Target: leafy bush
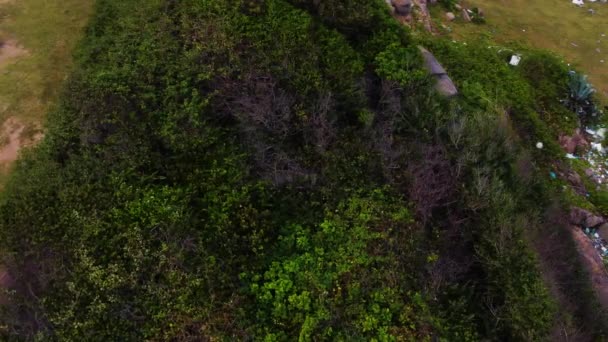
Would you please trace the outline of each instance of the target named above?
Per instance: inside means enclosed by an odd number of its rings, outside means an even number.
[[[568,97],[566,100],[566,105],[579,116],[580,120],[586,123],[594,117],[598,115],[598,109],[594,102],[592,97],[595,91],[592,86],[588,81],[587,76],[571,71],[568,85],[569,89]]]
[[[524,145],[542,138],[551,154],[552,128],[536,110],[546,104],[533,91],[538,81],[509,67],[501,55],[480,42],[467,47],[440,39],[422,38],[417,42],[391,17],[383,1],[242,0],[235,3],[221,0],[146,1],[100,0],[86,36],[77,53],[77,67],[66,86],[58,108],[49,115],[49,126],[44,143],[21,160],[0,201],[0,244],[18,284],[2,317],[3,337],[17,339],[64,340],[332,340],[539,340],[547,336],[555,311],[526,240],[526,230],[536,231],[549,195],[535,177],[535,165],[524,180],[514,166],[526,152]],[[424,43],[446,67],[462,94],[451,101],[439,98],[423,71],[416,43]]]

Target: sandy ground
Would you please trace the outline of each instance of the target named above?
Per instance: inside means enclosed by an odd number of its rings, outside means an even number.
[[[19,57],[26,55],[27,51],[22,47],[14,40],[8,40],[6,41],[0,41],[0,68],[5,65],[9,63],[13,62]]]
[[[26,125],[14,117],[10,117],[4,121],[0,129],[0,168],[5,169],[17,159],[20,149],[25,146],[31,145],[40,139],[40,136],[28,137],[23,137],[23,132],[25,131]],[[6,66],[16,61],[21,57],[27,55],[27,51],[14,40],[8,40],[6,41],[0,41],[0,75]],[[9,0],[0,0],[0,4],[5,3]]]
[[[0,129],[0,137],[2,140],[0,144],[0,167],[5,168],[9,166],[18,158],[19,152],[23,147],[30,146],[39,141],[43,136],[37,128],[36,133],[31,136],[24,136],[24,132],[26,128],[26,125],[14,117],[9,117],[2,125]]]

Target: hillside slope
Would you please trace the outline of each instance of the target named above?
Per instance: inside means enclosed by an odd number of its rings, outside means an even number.
[[[152,0],[146,1],[98,0],[95,15],[76,54],[77,67],[64,90],[60,106],[49,114],[47,135],[39,147],[21,158],[0,202],[0,243],[16,283],[2,319],[3,335],[14,338],[64,341],[311,340],[397,340],[416,341],[537,340],[576,332],[589,339],[605,337],[607,331],[601,320],[587,320],[602,315],[568,236],[556,240],[563,252],[551,256],[556,263],[567,260],[568,272],[557,274],[536,244],[543,231],[558,234],[569,228],[559,219],[568,207],[553,183],[546,180],[545,166],[564,155],[556,142],[560,130],[551,114],[579,119],[556,99],[567,88],[568,70],[551,56],[538,52],[514,70],[497,51],[478,44],[466,47],[436,38],[415,38],[390,15],[385,1],[247,0]],[[418,45],[424,45],[444,63],[460,90],[460,96],[449,100],[439,96],[423,67]],[[539,140],[544,142],[543,150],[532,148]]]

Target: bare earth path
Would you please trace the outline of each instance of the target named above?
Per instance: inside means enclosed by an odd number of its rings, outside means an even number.
[[[42,138],[42,128],[46,112],[52,107],[71,66],[72,51],[82,35],[84,27],[92,10],[93,0],[0,0],[0,189],[7,176],[11,165],[18,157],[20,149],[34,144]]]
[[[572,227],[571,231],[578,250],[581,256],[581,260],[586,269],[589,274],[592,285],[601,304],[606,308],[608,308],[608,274],[601,258],[598,254],[591,241],[583,232],[579,227]]]

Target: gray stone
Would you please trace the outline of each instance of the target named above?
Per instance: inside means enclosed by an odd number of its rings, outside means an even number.
[[[392,0],[392,4],[395,10],[395,13],[401,16],[406,16],[410,14],[413,6],[412,0]]]
[[[579,187],[583,186],[581,177],[580,176],[577,172],[573,171],[567,175],[567,180],[575,187]]]
[[[585,226],[587,222],[587,218],[594,216],[590,211],[581,208],[575,207],[570,209],[569,220],[572,225],[583,226]],[[589,222],[592,223],[594,222]]]
[[[452,81],[447,74],[445,70],[432,54],[427,50],[419,45],[419,49],[424,57],[425,66],[428,71],[430,75],[434,76],[436,80],[436,90],[443,96],[448,97],[452,97],[458,94],[458,90]]]
[[[585,226],[591,228],[596,227],[606,222],[604,220],[602,217],[595,215],[589,215],[585,220]]]
[[[597,232],[600,237],[601,238],[607,241],[608,241],[608,223],[604,223],[599,227]]]
[[[447,12],[446,15],[446,19],[450,21],[456,20],[455,19],[455,14],[451,12]]]
[[[577,148],[584,148],[590,145],[581,133],[579,129],[577,129],[572,136],[559,136],[559,142],[562,147],[566,152],[571,154],[576,152]]]
[[[469,22],[471,21],[471,18],[467,10],[468,9],[463,9],[462,12],[462,17],[464,21]]]

